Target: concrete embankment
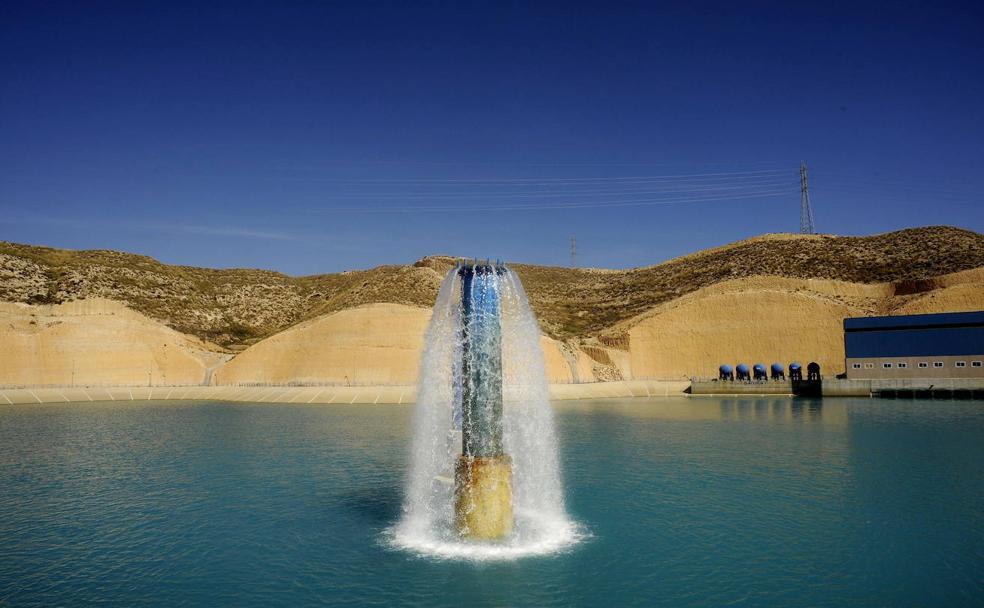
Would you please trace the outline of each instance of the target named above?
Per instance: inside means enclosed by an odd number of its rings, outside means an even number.
[[[0,405],[39,403],[163,400],[195,400],[264,403],[333,404],[413,404],[416,397],[416,387],[412,385],[392,385],[388,386],[317,386],[299,387],[277,386],[83,387],[10,388],[0,389]],[[689,394],[699,396],[794,396],[797,392],[790,381],[756,383],[701,381],[634,380],[575,384],[550,384],[550,398],[555,401],[616,398],[678,396]],[[901,396],[935,396],[948,392],[958,397],[968,395],[975,398],[984,393],[984,383],[976,379],[938,379],[931,381],[905,380],[832,380],[823,380],[819,393],[828,397],[869,397],[890,394]]]
[[[833,397],[867,397],[876,396],[888,391],[900,392],[911,394],[934,391],[938,393],[944,391],[973,394],[984,392],[984,380],[967,378],[965,379],[894,379],[870,380],[824,379],[816,384],[806,381],[793,382],[788,380],[757,382],[740,382],[708,380],[699,380],[692,383],[690,392],[694,395],[718,396],[731,395],[739,396],[794,395],[798,394]]]
[[[192,386],[184,387],[117,387],[111,388],[89,387],[0,389],[0,405],[39,403],[157,400],[199,400],[264,403],[335,404],[413,404],[416,396],[415,385],[399,386],[370,386],[360,387],[338,386],[283,387]],[[555,400],[615,398],[681,395],[690,383],[685,381],[628,381],[576,384],[554,384],[550,386],[550,397]]]

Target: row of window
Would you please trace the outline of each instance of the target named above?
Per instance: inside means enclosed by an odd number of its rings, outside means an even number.
[[[909,365],[905,362],[890,363],[892,362],[883,362],[882,367],[886,369],[890,369],[894,367],[901,368],[907,368]],[[954,367],[959,368],[966,368],[967,361],[958,361],[954,363]],[[970,367],[979,368],[983,365],[982,361],[972,361]],[[932,363],[934,368],[940,368],[944,367],[944,362],[937,361]],[[918,362],[918,368],[929,368],[929,362]],[[863,363],[863,369],[873,369],[874,363]],[[853,363],[853,369],[862,369],[862,363]]]

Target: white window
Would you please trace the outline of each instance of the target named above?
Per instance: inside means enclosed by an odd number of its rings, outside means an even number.
[[[907,368],[907,363],[905,362],[900,362],[896,364],[898,368]]]
[[[861,369],[862,367],[863,366],[859,363],[854,363],[853,365],[853,369]]]
[[[928,367],[928,363],[926,362],[919,362],[918,365],[919,368],[926,368]]]
[[[883,368],[888,369],[892,368],[893,366],[893,364],[889,362],[885,362],[884,364],[883,362]]]
[[[865,363],[864,366],[865,369],[872,369],[873,367],[873,363]]]
[[[972,363],[972,367],[978,367],[976,368],[982,367],[982,361],[973,361]]]
[[[966,362],[962,361],[958,361],[955,363],[955,367],[959,368],[963,368],[966,367]]]
[[[936,368],[940,368],[944,367],[944,363],[942,362],[936,361],[938,362],[934,362],[934,367]]]

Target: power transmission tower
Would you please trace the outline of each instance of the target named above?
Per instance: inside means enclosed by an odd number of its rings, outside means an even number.
[[[570,265],[572,268],[576,267],[576,254],[577,250],[576,245],[576,237],[572,235],[570,238]]]
[[[804,161],[800,167],[801,204],[800,223],[800,233],[805,234],[815,234],[814,217],[809,195],[807,166]]]

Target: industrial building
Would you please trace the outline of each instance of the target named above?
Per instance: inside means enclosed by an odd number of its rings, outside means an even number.
[[[848,379],[984,378],[984,311],[971,312],[875,317],[849,318],[844,320],[845,367]]]

